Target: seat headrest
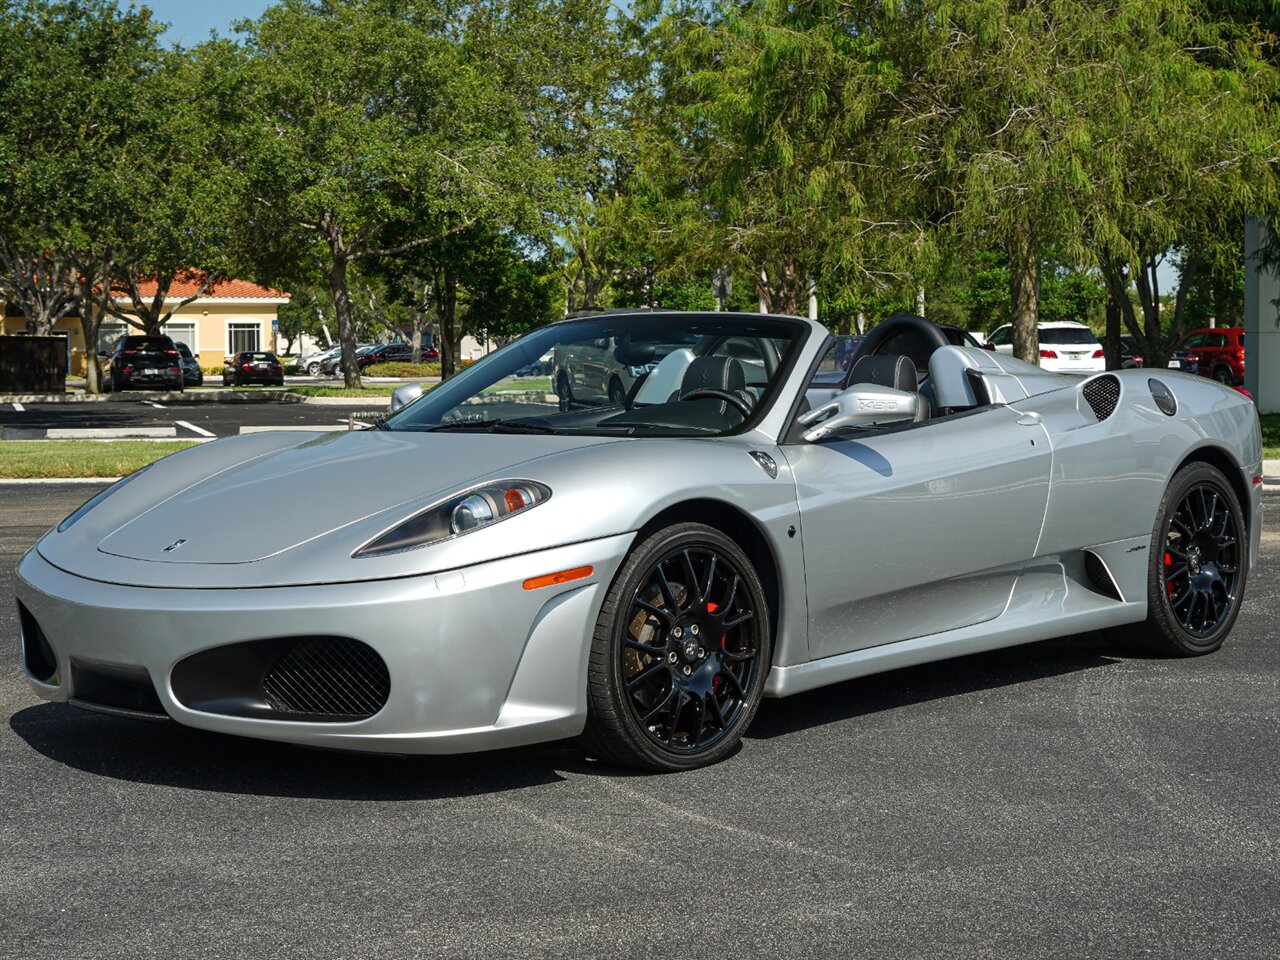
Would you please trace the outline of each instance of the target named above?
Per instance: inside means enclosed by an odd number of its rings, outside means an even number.
[[[919,388],[915,365],[908,357],[900,355],[867,355],[859,358],[854,364],[846,377],[843,388],[856,383],[868,383],[905,391],[915,391]]]
[[[681,394],[700,389],[712,389],[732,392],[746,389],[745,371],[737,359],[729,357],[710,357],[704,356],[695,358],[684,373],[681,385]]]

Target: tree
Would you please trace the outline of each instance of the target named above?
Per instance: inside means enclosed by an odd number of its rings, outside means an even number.
[[[239,135],[253,219],[263,225],[259,236],[284,238],[295,250],[301,235],[321,256],[336,310],[347,386],[357,386],[349,270],[354,265],[435,245],[475,224],[516,225],[538,218],[551,202],[569,160],[572,128],[561,114],[575,102],[564,79],[573,76],[582,53],[575,49],[581,24],[606,15],[603,3],[503,0],[458,8],[445,0],[285,0],[248,27],[244,69],[248,107]],[[456,279],[446,275],[440,297],[453,304]]]
[[[101,299],[103,279],[113,255],[111,222],[120,213],[118,172],[112,164],[144,130],[134,109],[136,91],[157,70],[159,29],[145,8],[121,11],[113,0],[21,0],[7,4],[0,16],[0,101],[0,203],[0,282],[6,297],[23,310],[32,333],[49,333],[60,318],[78,309],[85,338],[90,389],[98,389],[94,357],[98,317],[91,304]]]

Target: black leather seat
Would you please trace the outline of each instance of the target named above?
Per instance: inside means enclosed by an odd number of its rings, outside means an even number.
[[[745,372],[740,362],[733,357],[701,356],[695,358],[684,373],[680,389],[669,398],[673,401],[691,392],[707,389],[730,393],[740,397],[750,406],[754,406],[754,397],[746,388]],[[722,414],[731,408],[741,417],[741,411],[722,401],[719,405]]]
[[[911,359],[902,355],[868,355],[858,358],[849,371],[841,388],[860,383],[873,384],[916,394],[920,397],[915,422],[927,420],[931,415],[931,406],[927,398],[920,393],[915,364]]]

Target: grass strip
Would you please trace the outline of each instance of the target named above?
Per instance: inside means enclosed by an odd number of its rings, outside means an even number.
[[[1280,414],[1267,414],[1260,417],[1262,428],[1263,459],[1280,459]]]
[[[123,476],[167,455],[194,445],[191,441],[152,442],[142,441],[53,440],[49,441],[0,441],[0,479],[31,479]]]

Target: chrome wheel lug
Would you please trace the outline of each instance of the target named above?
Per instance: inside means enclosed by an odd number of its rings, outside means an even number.
[[[689,665],[685,665],[682,671],[685,676],[691,675],[692,671],[692,666]]]
[[[698,659],[705,659],[706,655],[706,650],[700,646],[698,649]]]
[[[699,635],[700,629],[697,624],[693,624],[690,628],[691,634],[695,636]]]
[[[676,639],[680,639],[683,635],[683,629],[677,625],[673,630],[673,635]]]
[[[676,663],[678,659],[678,655],[675,651],[671,651],[668,656],[668,662],[672,664]]]

